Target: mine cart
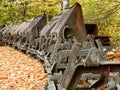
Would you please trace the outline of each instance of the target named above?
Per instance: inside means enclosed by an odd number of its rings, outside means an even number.
[[[103,46],[110,46],[110,36],[98,36],[98,30],[99,32],[97,24],[85,24],[86,32],[88,34],[90,34],[94,35],[94,39],[97,40],[95,39],[100,39]]]
[[[48,81],[45,88],[47,90],[100,90],[100,88],[105,87],[106,87],[110,90],[119,90],[120,67],[120,63],[118,62],[111,62],[107,60],[105,53],[103,50],[103,46],[109,46],[110,45],[109,36],[98,36],[98,26],[95,24],[85,24],[84,22],[82,10],[81,6],[79,3],[75,3],[72,7],[68,7],[68,3],[66,2],[69,0],[63,0],[63,2],[62,13],[55,16],[46,25],[46,18],[45,14],[40,15],[33,19],[27,22],[23,22],[23,23],[18,25],[14,25],[8,28],[2,32],[3,38],[3,40],[9,44],[11,44],[21,50],[27,50],[31,55],[35,55],[40,60],[43,62],[45,71],[48,75]],[[115,77],[116,78],[111,77],[111,73],[115,73],[113,72],[117,73]],[[83,85],[83,82],[87,84]]]
[[[96,24],[84,24],[82,13],[81,5],[77,3],[71,7],[65,9],[63,13],[58,15],[57,15],[41,30],[40,35],[40,44],[39,49],[37,54],[44,62],[45,71],[48,73],[48,83],[46,87],[47,90],[90,90],[95,89],[93,90],[98,90],[108,84],[109,76],[111,72],[118,72],[119,74],[119,67],[120,63],[115,63],[107,61],[102,45],[105,43],[101,43],[100,39],[102,38],[98,36],[98,28]],[[115,89],[119,83],[118,81],[114,82],[110,82],[113,83],[117,83],[110,86],[105,86],[111,89]],[[85,81],[89,83],[89,84],[85,86],[81,85],[82,81]],[[104,37],[107,38],[109,37]]]
[[[28,48],[31,54],[35,54],[35,51],[38,49],[39,43],[40,32],[42,29],[47,23],[46,19],[46,15],[44,14],[40,14],[42,15],[39,15],[33,19],[33,20],[30,24],[26,29],[27,30],[24,30],[25,35],[27,38],[27,42],[28,40],[29,44]]]

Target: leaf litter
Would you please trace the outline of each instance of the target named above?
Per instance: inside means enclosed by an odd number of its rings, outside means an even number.
[[[28,55],[26,55],[10,47],[6,46],[2,47],[0,47],[0,90],[44,90],[44,87],[47,81],[47,75],[44,71],[42,64],[36,59],[32,58]]]

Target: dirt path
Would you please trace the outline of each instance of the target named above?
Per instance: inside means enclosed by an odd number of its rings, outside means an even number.
[[[0,90],[44,90],[44,86],[46,82],[47,78],[47,74],[45,74],[43,69],[42,64],[35,59],[31,58],[29,55],[25,55],[22,53],[7,46],[3,46],[5,47],[0,47]]]

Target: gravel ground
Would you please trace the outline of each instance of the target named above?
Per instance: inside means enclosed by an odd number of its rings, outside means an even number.
[[[37,60],[32,58],[28,55],[26,55],[14,49],[7,46],[3,46],[5,47],[0,47],[0,90],[44,90],[44,86],[47,80],[47,74],[45,73],[44,72],[42,64]]]

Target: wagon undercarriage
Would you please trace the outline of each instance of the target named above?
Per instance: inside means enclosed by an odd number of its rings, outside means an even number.
[[[77,3],[71,7],[64,10],[65,11],[58,15],[56,15],[47,25],[46,20],[46,15],[44,14],[40,15],[37,17],[21,24],[19,25],[14,25],[9,27],[2,31],[2,35],[3,41],[9,45],[27,53],[32,54],[30,55],[40,59],[43,63],[44,64],[44,68],[48,75],[48,82],[46,86],[46,90],[99,90],[103,87],[107,87],[110,90],[119,90],[120,64],[120,63],[116,62],[111,62],[106,59],[105,53],[103,50],[103,45],[110,45],[109,38],[110,37],[102,37],[98,36],[98,29],[96,24],[84,24],[83,16],[81,7],[79,3]],[[83,86],[81,81],[86,81],[87,85]],[[112,74],[115,72],[116,77],[111,77],[111,72]],[[105,41],[101,42],[99,39],[103,40],[101,39],[105,38]]]

